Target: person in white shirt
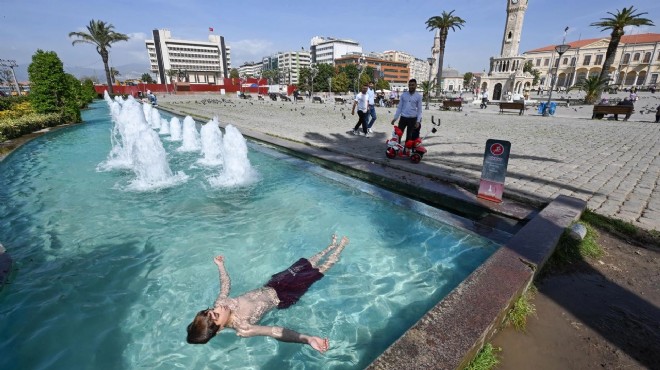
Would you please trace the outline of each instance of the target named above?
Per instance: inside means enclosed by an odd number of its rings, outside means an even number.
[[[362,88],[360,93],[355,97],[351,115],[355,115],[356,106],[358,109],[358,115],[359,119],[353,130],[353,135],[359,135],[358,127],[361,125],[362,127],[362,131],[366,137],[368,134],[368,130],[367,119],[369,106],[369,100],[367,91],[369,86],[365,85]]]
[[[369,82],[367,93],[368,97],[368,113],[370,117],[371,117],[367,126],[369,134],[370,133],[372,133],[372,127],[377,118],[375,108],[375,97],[374,84],[373,82]]]
[[[401,95],[399,104],[393,120],[390,122],[394,126],[395,121],[400,118],[398,125],[399,129],[406,132],[406,140],[403,142],[410,140],[414,140],[418,138],[420,133],[422,117],[422,96],[416,92],[417,82],[414,78],[408,81],[408,91],[404,91]]]

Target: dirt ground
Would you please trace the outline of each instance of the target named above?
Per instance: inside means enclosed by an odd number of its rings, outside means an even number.
[[[656,244],[630,240],[599,230],[598,241],[605,253],[602,257],[573,264],[560,271],[551,271],[536,282],[538,292],[533,300],[537,314],[529,318],[525,334],[508,327],[499,332],[492,341],[493,345],[502,349],[499,355],[501,362],[498,369],[660,369],[660,248]]]

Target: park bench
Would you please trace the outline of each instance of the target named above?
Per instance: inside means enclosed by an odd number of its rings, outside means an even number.
[[[264,99],[262,95],[258,95],[258,100],[264,100]]]
[[[387,102],[390,104],[385,104],[389,107],[397,107],[399,103],[399,99],[391,99]]]
[[[519,111],[518,115],[522,115],[524,114],[525,106],[524,102],[500,102],[499,105],[500,110],[500,114],[504,114],[504,110],[517,110]]]
[[[281,94],[279,96],[281,101],[291,101],[291,100],[287,95]]]
[[[346,101],[347,100],[341,97],[335,97],[335,104],[345,104]]]
[[[296,101],[304,101],[304,97],[302,96],[297,96],[296,99]]]
[[[316,96],[312,98],[312,102],[314,103],[315,102],[324,103],[323,99],[320,97]]]
[[[462,101],[460,100],[443,100],[442,103],[442,109],[445,110],[449,110],[452,108],[456,108],[457,111],[462,111]]]
[[[615,115],[624,114],[625,116],[623,120],[626,121],[629,119],[634,110],[634,106],[618,105],[594,105],[592,116],[592,119],[601,119],[607,114],[613,114]]]

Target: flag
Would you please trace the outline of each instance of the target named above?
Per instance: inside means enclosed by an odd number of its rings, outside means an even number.
[[[209,27],[209,32],[213,32],[215,30],[211,27]]]

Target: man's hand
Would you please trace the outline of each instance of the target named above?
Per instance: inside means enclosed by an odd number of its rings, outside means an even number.
[[[394,125],[396,120],[396,118],[391,121],[391,125]]]
[[[224,264],[224,257],[221,255],[214,257],[214,262],[218,267],[222,267]]]
[[[415,129],[419,129],[421,125],[420,122],[417,122],[415,125]]]
[[[351,115],[355,115],[355,110],[352,110]]]
[[[327,338],[323,338],[312,336],[308,339],[308,343],[311,347],[320,352],[323,353],[329,349],[329,342]]]

